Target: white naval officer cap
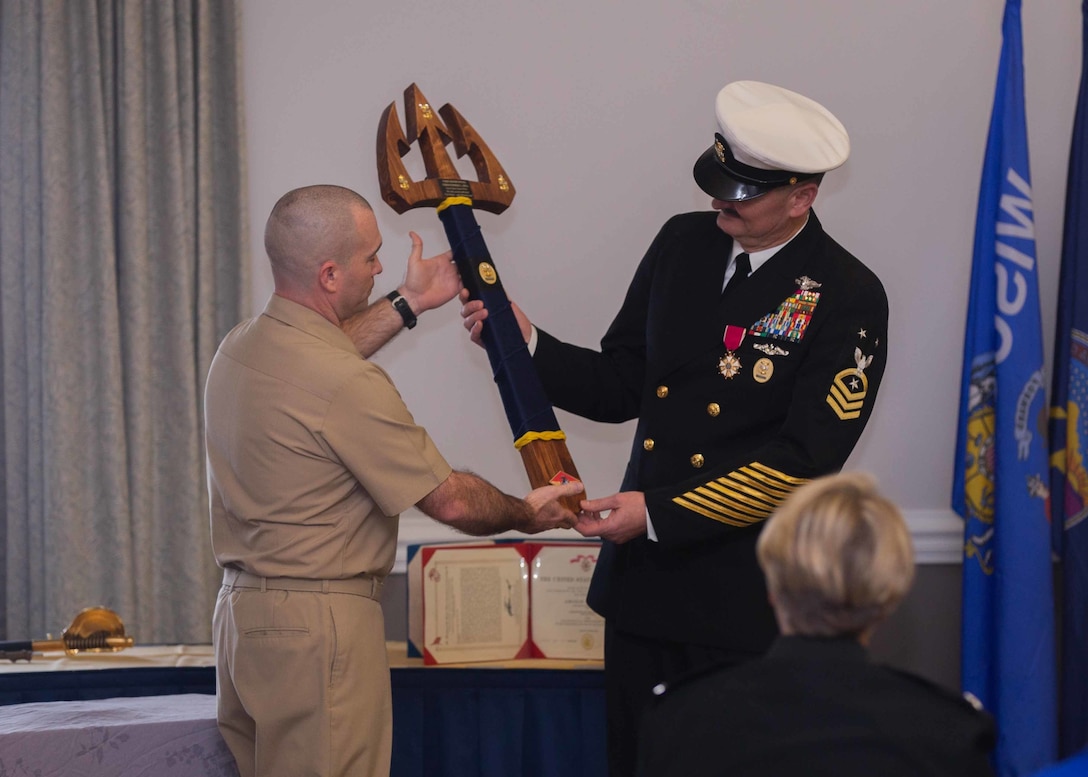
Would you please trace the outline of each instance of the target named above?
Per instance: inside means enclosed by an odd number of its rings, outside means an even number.
[[[721,88],[716,100],[716,116],[720,131],[715,134],[715,142],[695,163],[693,174],[700,188],[713,197],[727,201],[747,200],[760,196],[777,187],[816,177],[843,164],[850,152],[849,137],[842,123],[829,111],[817,102],[787,89],[758,81],[735,81]]]

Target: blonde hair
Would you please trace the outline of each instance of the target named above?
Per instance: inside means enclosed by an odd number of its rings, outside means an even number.
[[[907,594],[914,578],[914,553],[910,534],[898,508],[878,492],[873,478],[861,473],[842,473],[817,479],[797,490],[769,519],[757,543],[757,555],[784,632],[818,636],[862,635],[888,616]]]

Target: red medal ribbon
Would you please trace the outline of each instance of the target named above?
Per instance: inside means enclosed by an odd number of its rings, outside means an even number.
[[[747,331],[745,326],[727,325],[724,332],[723,343],[727,351],[735,351],[742,343]]]

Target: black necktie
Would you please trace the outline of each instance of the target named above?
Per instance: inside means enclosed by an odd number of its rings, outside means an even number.
[[[748,254],[742,252],[736,256],[734,272],[722,293],[723,296],[739,285],[744,282],[751,272],[751,266]]]

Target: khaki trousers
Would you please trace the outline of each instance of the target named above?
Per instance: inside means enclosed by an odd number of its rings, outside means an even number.
[[[281,578],[267,580],[228,570],[218,596],[212,623],[217,669],[218,725],[243,777],[387,777],[390,769],[392,730],[392,700],[382,612],[377,598],[381,582],[357,578],[351,581],[298,581]]]

